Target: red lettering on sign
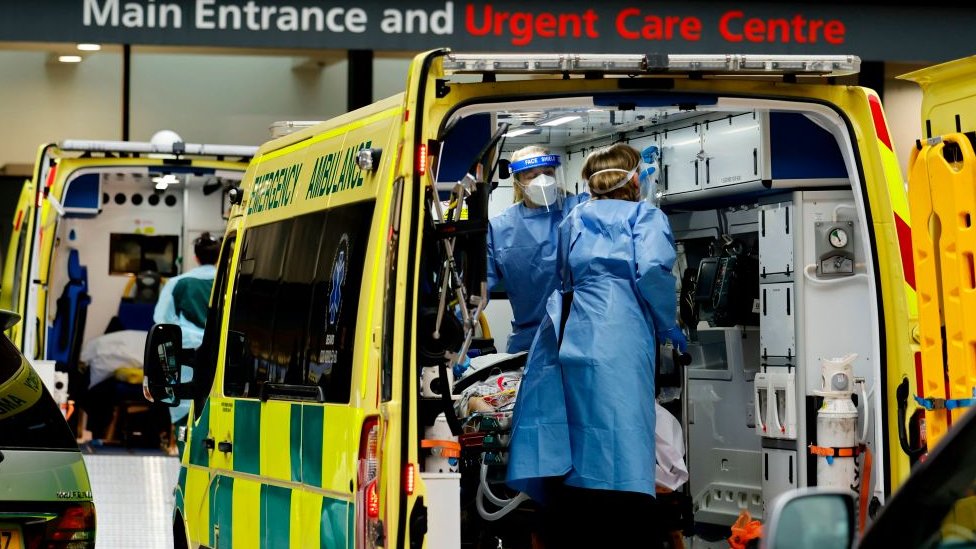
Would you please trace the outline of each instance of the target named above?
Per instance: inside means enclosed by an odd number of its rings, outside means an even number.
[[[628,29],[626,25],[626,19],[630,17],[635,17],[640,15],[640,10],[636,8],[627,8],[619,11],[615,22],[617,33],[623,38],[631,40],[635,40],[640,38],[640,33]]]
[[[754,18],[750,18],[745,21],[743,32],[747,41],[754,42],[760,42],[764,41],[765,30],[765,26],[762,20]]]
[[[826,23],[824,30],[824,37],[827,42],[831,44],[840,44],[844,43],[846,30],[843,22],[836,20],[831,20]]]
[[[466,5],[465,18],[465,27],[467,32],[475,36],[483,36],[487,34],[491,31],[491,16],[492,8],[491,4],[485,4],[483,8],[484,16],[484,24],[481,28],[475,25],[475,7],[471,4]]]
[[[599,34],[595,26],[598,19],[598,16],[593,9],[588,9],[583,13],[583,18],[585,25],[585,30],[587,38],[598,38]]]
[[[744,13],[739,10],[733,10],[722,15],[719,22],[719,29],[721,34],[724,39],[730,42],[741,42],[743,39],[742,34],[735,34],[730,28],[731,21],[734,19],[743,19]]]
[[[476,12],[476,8],[472,3],[465,6],[465,28],[472,36],[484,36],[490,33],[499,36],[510,33],[512,45],[526,46],[537,36],[544,38],[559,38],[568,37],[579,38],[584,35],[588,38],[599,38],[599,33],[596,27],[598,15],[592,8],[582,13],[560,13],[542,12],[537,14],[529,11],[516,11],[512,12],[496,11],[491,3],[483,5],[480,14]]]
[[[549,38],[555,37],[556,33],[555,29],[557,22],[553,14],[549,13],[542,13],[537,16],[536,23],[536,31],[540,37]]]
[[[653,14],[642,15],[638,8],[627,8],[618,12],[615,22],[617,32],[622,38],[633,40],[642,38],[646,40],[672,40],[679,34],[683,39],[694,41],[700,39],[702,23],[697,17],[685,17],[669,15],[664,17]],[[628,22],[628,18],[641,18],[642,23],[639,33],[636,29],[637,22]]]
[[[690,41],[698,41],[701,37],[702,23],[700,19],[696,17],[686,17],[681,24],[681,34],[683,39]]]
[[[824,40],[831,44],[843,44],[846,29],[840,20],[829,20],[809,19],[799,13],[789,19],[779,18],[765,19],[752,17],[747,19],[741,10],[733,10],[724,13],[719,22],[719,31],[725,40],[731,42],[740,42],[744,40],[751,42],[775,42],[788,43],[795,42],[801,44],[818,42],[822,33]]]

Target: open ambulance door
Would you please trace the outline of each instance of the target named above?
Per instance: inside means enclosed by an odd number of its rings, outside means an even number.
[[[35,164],[35,173],[32,180],[26,181],[22,190],[13,222],[13,230],[3,274],[3,288],[0,294],[0,308],[16,312],[24,320],[8,330],[8,336],[28,359],[36,359],[43,344],[40,326],[41,316],[37,313],[39,295],[44,289],[44,283],[39,280],[39,263],[41,240],[44,227],[50,223],[49,218],[53,215],[51,203],[48,199],[48,192],[56,170],[56,148],[53,143],[40,146]]]
[[[917,320],[912,318],[915,379],[904,379],[899,396],[899,426],[903,449],[916,460],[925,452],[931,450],[976,402],[976,318],[972,313],[976,304],[976,236],[973,229],[973,217],[976,213],[976,91],[973,77],[976,73],[976,56],[937,65],[898,77],[915,82],[923,89],[921,137],[913,144],[909,165],[908,194],[911,213],[912,250],[917,296]]]

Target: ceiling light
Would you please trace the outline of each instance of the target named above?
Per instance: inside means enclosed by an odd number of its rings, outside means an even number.
[[[556,126],[564,124],[582,118],[578,115],[567,115],[543,122],[538,125],[543,126]]]
[[[175,175],[171,174],[165,174],[165,175],[154,177],[152,180],[155,185],[155,190],[165,190],[171,184],[175,184],[179,182],[179,179]]]
[[[520,127],[507,132],[503,137],[509,138],[516,137],[528,134],[541,132],[540,128],[534,127]]]
[[[62,63],[79,63],[82,61],[82,57],[78,55],[58,55],[58,61]]]
[[[81,51],[101,51],[101,45],[92,43],[82,43],[77,45],[77,49]]]

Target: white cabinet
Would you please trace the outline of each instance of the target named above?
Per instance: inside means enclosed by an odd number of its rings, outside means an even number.
[[[664,196],[682,200],[724,193],[723,187],[752,183],[759,186],[764,174],[763,140],[766,116],[760,113],[748,112],[704,121],[667,131],[662,140],[662,169],[664,177]]]
[[[698,157],[702,150],[701,125],[696,123],[690,126],[668,131],[664,135],[662,142],[662,156],[661,161],[664,180],[664,195],[671,195],[694,191],[700,188],[699,175],[699,165],[703,161]]]
[[[776,283],[772,284],[761,284],[760,291],[760,305],[761,309],[760,332],[761,359],[764,364],[776,363],[795,364],[796,351],[795,340],[795,326],[794,315],[795,309],[793,283]]]
[[[760,179],[760,153],[761,135],[760,116],[755,113],[748,113],[708,122],[704,125],[703,138],[705,164],[701,176],[701,181],[705,188],[711,188],[737,184]]]

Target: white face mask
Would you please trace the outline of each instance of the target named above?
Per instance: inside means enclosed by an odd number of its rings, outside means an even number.
[[[556,188],[556,181],[555,177],[544,174],[540,174],[527,183],[522,185],[523,192],[526,198],[534,204],[539,206],[548,207],[555,203],[557,197]]]

